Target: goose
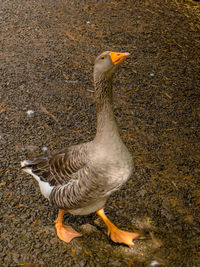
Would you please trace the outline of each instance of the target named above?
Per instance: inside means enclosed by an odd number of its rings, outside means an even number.
[[[66,212],[76,215],[87,215],[94,212],[102,219],[107,227],[108,234],[113,242],[120,243],[130,246],[134,245],[133,240],[137,238],[140,234],[133,232],[129,232],[119,229],[109,220],[104,211],[104,207],[107,200],[110,195],[121,187],[130,177],[134,169],[132,157],[130,153],[120,137],[113,110],[113,93],[112,89],[113,77],[118,67],[130,54],[126,52],[122,53],[107,51],[99,55],[95,61],[93,74],[94,84],[94,97],[96,105],[97,115],[97,124],[96,135],[92,141],[76,145],[73,145],[60,151],[47,156],[41,156],[37,157],[32,160],[25,160],[21,162],[21,167],[23,171],[33,176],[38,183],[42,195],[58,208],[58,215],[55,224],[56,232],[59,239],[67,243],[69,243],[73,238],[82,236],[71,227],[63,224],[63,217]]]

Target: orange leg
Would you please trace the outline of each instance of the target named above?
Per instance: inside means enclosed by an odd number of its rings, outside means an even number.
[[[108,236],[109,234],[112,240],[113,241],[117,243],[121,243],[125,244],[129,246],[133,245],[135,244],[131,241],[139,236],[139,234],[125,231],[118,229],[106,216],[103,209],[101,209],[97,211],[97,213],[102,219],[106,225],[108,229]]]
[[[57,234],[57,235],[59,238],[61,240],[67,243],[69,243],[73,238],[81,236],[81,234],[80,234],[73,229],[72,227],[63,225],[62,220],[63,222],[63,217],[66,211],[59,209],[58,216],[56,220],[55,221],[55,226]]]

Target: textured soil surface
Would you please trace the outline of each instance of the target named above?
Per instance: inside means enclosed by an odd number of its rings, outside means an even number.
[[[198,267],[200,251],[200,217],[199,208],[200,190],[198,181],[199,177],[199,91],[200,41],[199,2],[188,1],[152,0],[113,1],[21,0],[0,0],[0,29],[1,33],[0,58],[0,117],[0,198],[1,202],[0,223],[0,266],[129,266],[179,266]],[[84,235],[68,244],[63,243],[57,238],[54,227],[57,210],[43,198],[35,181],[31,177],[20,171],[20,161],[32,157],[91,139],[95,135],[96,113],[93,98],[92,70],[95,57],[101,52],[106,50],[130,52],[132,56],[124,62],[117,74],[114,83],[115,112],[121,135],[131,152],[137,169],[126,185],[119,191],[111,196],[106,206],[106,213],[113,222],[123,229],[139,231],[143,239],[136,240],[131,248],[114,243],[107,237],[105,226],[94,213],[89,216],[74,216],[67,214],[64,219],[65,224],[71,225]]]

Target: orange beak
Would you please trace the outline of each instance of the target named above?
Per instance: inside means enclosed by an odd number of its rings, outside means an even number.
[[[125,60],[129,55],[130,57],[130,54],[126,52],[122,53],[114,52],[110,52],[109,55],[110,56],[113,63],[114,64],[116,65],[120,63]]]

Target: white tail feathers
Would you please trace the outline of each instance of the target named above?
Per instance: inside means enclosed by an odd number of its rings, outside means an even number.
[[[21,162],[21,166],[22,168],[27,166],[31,164],[31,161],[25,160]]]
[[[31,161],[28,161],[26,160],[21,162],[21,166],[23,169],[23,171],[33,176],[38,183],[40,188],[41,193],[42,193],[45,198],[49,199],[50,194],[54,187],[52,186],[47,182],[42,181],[38,175],[34,174],[32,170],[29,166],[31,163]]]

